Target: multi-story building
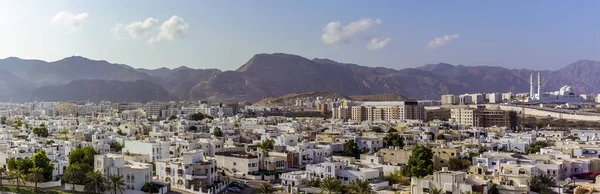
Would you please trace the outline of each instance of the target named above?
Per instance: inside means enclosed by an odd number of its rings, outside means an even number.
[[[426,120],[426,112],[424,106],[419,104],[417,101],[391,101],[389,102],[364,102],[363,106],[357,107],[352,107],[352,116],[353,120],[359,118],[359,116],[365,116],[360,119],[372,121],[393,120],[403,120],[407,119],[414,120]]]
[[[351,120],[356,121],[362,121],[366,120],[367,116],[366,115],[366,108],[363,106],[355,106],[351,107]]]
[[[452,94],[441,95],[441,104],[444,105],[455,105],[459,104],[459,98],[456,96]]]
[[[145,154],[149,155],[149,161],[154,161],[158,159],[169,158],[170,156],[169,152],[171,143],[169,142],[165,142],[150,140],[128,140],[124,142],[125,146],[122,151],[122,153]]]
[[[317,111],[322,112],[329,112],[329,105],[325,103],[319,103],[321,104],[317,104]]]
[[[411,184],[412,194],[424,194],[428,193],[433,189],[441,189],[442,193],[451,194],[459,194],[469,192],[474,192],[473,188],[480,188],[480,190],[475,192],[480,192],[482,193],[487,190],[486,186],[488,181],[480,181],[483,183],[474,185],[477,181],[467,181],[468,177],[465,172],[455,171],[449,171],[447,167],[443,167],[441,171],[434,172],[432,176],[425,178],[421,179],[416,177],[411,177]]]
[[[242,173],[243,175],[247,175],[251,173],[259,172],[259,158],[256,156],[250,155],[243,153],[217,153],[215,156],[219,168],[223,169],[227,173],[233,174],[234,173]]]
[[[411,150],[406,150],[398,148],[400,147],[395,147],[393,148],[388,148],[380,149],[378,153],[383,157],[383,161],[386,163],[390,163],[392,165],[402,165],[407,163],[410,156],[412,152]]]
[[[502,94],[500,93],[488,93],[487,95],[487,99],[488,103],[496,104],[497,103],[502,103],[503,101]]]
[[[124,181],[125,185],[125,189],[130,190],[140,190],[146,182],[152,181],[153,169],[152,164],[129,161],[125,160],[123,155],[109,154],[104,155],[95,155],[94,158],[95,163],[94,166],[94,170],[102,172],[103,175],[107,176],[117,175],[122,177]]]
[[[60,103],[55,103],[53,104],[55,109],[58,111],[58,115],[71,115],[75,116],[77,113],[78,109],[77,104],[72,103],[68,102],[58,102]]]
[[[515,112],[499,110],[500,109],[486,109],[483,107],[475,108],[455,108],[451,109],[451,119],[458,124],[469,126],[482,127],[500,126],[509,127],[514,127],[516,124],[516,114]]]
[[[215,182],[219,181],[218,174],[217,163],[215,159],[204,157],[204,154],[202,150],[190,151],[192,152],[183,153],[181,157],[177,158],[172,158],[158,159],[156,162],[156,175],[159,180],[171,183],[172,187],[195,193],[203,190],[203,193],[207,193],[206,190],[213,187]]]
[[[434,166],[438,167],[447,165],[450,159],[459,157],[459,150],[455,148],[432,148],[432,151],[434,155],[433,159],[434,163]]]
[[[151,101],[153,102],[150,102],[146,103],[145,107],[146,113],[149,118],[159,119],[164,117],[162,114],[162,110],[168,109],[167,108],[167,103],[163,102]]]

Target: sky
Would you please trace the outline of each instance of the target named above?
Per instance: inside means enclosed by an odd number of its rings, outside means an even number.
[[[164,1],[46,1],[4,1],[0,7],[0,58],[14,57],[54,61],[74,55],[128,65],[139,68],[179,67],[184,65],[194,68],[217,68],[225,70],[236,69],[257,53],[286,53],[299,55],[308,58],[327,58],[340,62],[399,69],[443,62],[452,64],[500,66],[510,68],[544,69],[555,70],[581,59],[600,60],[600,1],[560,1],[546,0],[536,1],[427,0],[422,1],[396,0],[386,1],[326,0]]]

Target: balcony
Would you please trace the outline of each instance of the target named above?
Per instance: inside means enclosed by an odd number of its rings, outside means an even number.
[[[185,179],[189,180],[198,179],[206,179],[208,178],[208,174],[186,174],[185,177]]]

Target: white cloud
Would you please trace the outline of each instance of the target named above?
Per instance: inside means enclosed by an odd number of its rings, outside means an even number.
[[[159,31],[159,34],[156,36],[147,41],[147,42],[151,44],[157,42],[163,41],[165,40],[170,41],[184,37],[186,32],[189,27],[189,24],[184,21],[184,19],[176,15],[174,15],[169,19],[162,24]]]
[[[371,39],[371,41],[366,45],[367,49],[371,50],[375,50],[383,48],[389,43],[390,39],[391,38],[379,37],[375,37]]]
[[[159,21],[160,20],[150,17],[142,21],[138,21],[132,22],[126,25],[124,25],[120,23],[117,24],[110,30],[117,39],[121,39],[125,38],[123,35],[126,31],[129,36],[130,37],[134,39],[138,39],[147,37],[150,33],[151,32],[156,29],[157,25]]]
[[[358,21],[352,22],[343,27],[339,21],[331,22],[328,23],[324,30],[324,32],[321,37],[322,41],[326,44],[334,45],[343,43],[347,43],[354,38],[362,33],[366,32],[366,31],[375,26],[384,23],[379,19],[363,18]]]
[[[57,13],[51,20],[51,23],[56,24],[58,24],[66,26],[73,30],[80,30],[82,26],[84,21],[89,17],[89,14],[87,13],[74,14],[70,12],[65,11]]]
[[[426,47],[426,48],[431,49],[435,49],[445,45],[449,43],[454,40],[458,39],[460,36],[460,34],[454,34],[450,35],[445,35],[440,37],[436,37],[432,40],[429,41]]]

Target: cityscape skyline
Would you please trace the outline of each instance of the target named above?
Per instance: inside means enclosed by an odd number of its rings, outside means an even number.
[[[4,26],[0,32],[0,40],[5,46],[0,49],[0,58],[10,57],[31,58],[53,61],[74,55],[150,69],[185,66],[196,68],[217,68],[225,70],[235,69],[256,53],[291,53],[311,58],[326,58],[341,62],[398,69],[442,62],[452,64],[497,66],[509,68],[549,69],[554,70],[581,59],[599,60],[595,55],[600,49],[600,38],[593,32],[599,27],[592,25],[600,15],[593,10],[598,7],[598,2],[586,2],[571,4],[558,1],[537,2],[533,1],[499,3],[467,1],[461,2],[433,1],[424,2],[408,1],[346,2],[342,9],[335,2],[308,3],[264,1],[238,3],[211,1],[187,2],[188,6],[163,5],[151,2],[133,9],[135,2],[108,1],[102,2],[79,2],[63,1],[44,6],[33,6],[40,1],[21,1],[17,2],[6,2],[0,10],[0,25]],[[444,14],[444,21],[438,18]],[[17,10],[30,10],[25,13]]]

